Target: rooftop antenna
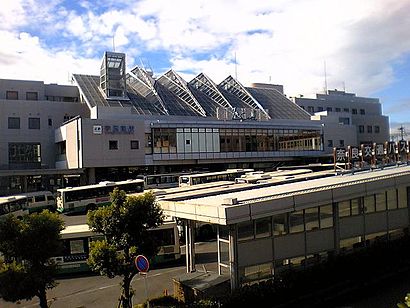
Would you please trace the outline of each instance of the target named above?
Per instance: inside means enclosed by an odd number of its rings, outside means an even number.
[[[324,60],[324,70],[325,86],[325,93],[326,95],[328,91],[327,80],[327,75],[326,64],[326,60]]]
[[[345,81],[343,81],[343,88],[344,92],[346,92],[346,88]]]
[[[113,50],[115,53],[115,34],[113,34],[112,40]]]

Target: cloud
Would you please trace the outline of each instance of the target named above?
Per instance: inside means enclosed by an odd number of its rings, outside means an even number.
[[[324,69],[325,61],[328,88],[341,88],[346,84],[347,90],[365,96],[395,82],[397,77],[392,65],[405,54],[410,52],[410,34],[409,1],[385,0],[309,0],[250,1],[246,0],[185,0],[97,1],[63,2],[59,0],[7,0],[0,13],[3,43],[0,58],[0,77],[30,79],[34,76],[42,80],[65,80],[68,72],[98,74],[99,63],[104,51],[113,49],[113,38],[116,50],[127,54],[127,63],[133,65],[140,56],[150,61],[150,56],[160,54],[185,78],[189,79],[202,71],[218,82],[237,71],[239,80],[246,85],[253,82],[268,82],[284,84],[286,94],[312,96],[318,92],[322,92],[325,84]]]

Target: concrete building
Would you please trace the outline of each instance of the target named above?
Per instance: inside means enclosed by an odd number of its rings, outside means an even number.
[[[353,93],[348,93],[344,91],[334,90],[329,90],[327,94],[317,94],[315,99],[299,97],[294,98],[294,102],[312,115],[312,120],[318,121],[323,124],[324,136],[324,148],[327,153],[330,153],[334,147],[346,147],[347,145],[358,146],[361,144],[374,143],[382,143],[389,140],[389,117],[382,115],[382,107],[379,99],[375,98],[358,97]]]
[[[193,229],[197,223],[215,224],[218,229],[218,258],[219,274],[229,274],[232,289],[251,282],[272,278],[276,274],[287,268],[306,266],[326,260],[329,254],[344,253],[359,247],[365,247],[375,240],[385,241],[402,236],[409,226],[410,166],[405,165],[371,171],[341,175],[281,185],[257,185],[233,184],[211,189],[200,189],[173,194],[166,194],[159,197],[159,202],[165,214],[185,220],[187,239],[187,272],[195,271],[195,252],[193,242]],[[234,188],[236,185],[243,185],[240,189]]]
[[[55,131],[64,122],[77,115],[88,117],[90,112],[86,106],[80,103],[78,90],[76,86],[47,85],[39,81],[7,80],[1,79],[0,84],[0,194],[4,194],[30,190],[36,190],[46,186],[53,186],[62,181],[64,175],[70,176],[80,174],[81,170],[71,171],[56,170],[55,161],[55,143],[54,139]]]
[[[172,70],[156,77],[149,71],[138,65],[126,73],[126,59],[123,53],[105,52],[99,76],[73,74],[73,86],[48,85],[38,81],[0,80],[0,195],[29,190],[46,189],[52,190],[60,186],[92,183],[104,180],[121,180],[131,178],[139,174],[146,174],[188,171],[197,169],[216,170],[237,168],[273,169],[280,164],[317,162],[323,155],[323,133],[326,140],[344,140],[345,145],[384,135],[384,125],[375,123],[372,135],[354,138],[352,125],[348,130],[329,129],[335,122],[329,116],[319,121],[312,121],[308,112],[283,95],[283,86],[257,83],[247,88],[230,75],[218,85],[202,72],[188,82]],[[374,114],[374,119],[387,118],[376,114],[381,110],[378,102],[362,103],[359,99],[367,118]],[[358,107],[359,115],[343,115],[351,124],[358,122],[362,107]],[[350,139],[342,135],[347,132],[353,133]],[[346,102],[352,109],[353,102]]]

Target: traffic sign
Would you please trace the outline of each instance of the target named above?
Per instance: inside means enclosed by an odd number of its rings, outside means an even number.
[[[148,272],[149,268],[149,262],[147,258],[143,255],[138,255],[135,259],[135,264],[137,269],[141,272]]]

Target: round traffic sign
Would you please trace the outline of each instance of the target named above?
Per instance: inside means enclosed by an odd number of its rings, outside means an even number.
[[[149,268],[149,262],[147,258],[143,255],[138,255],[135,259],[135,264],[137,269],[141,272],[148,272]]]

